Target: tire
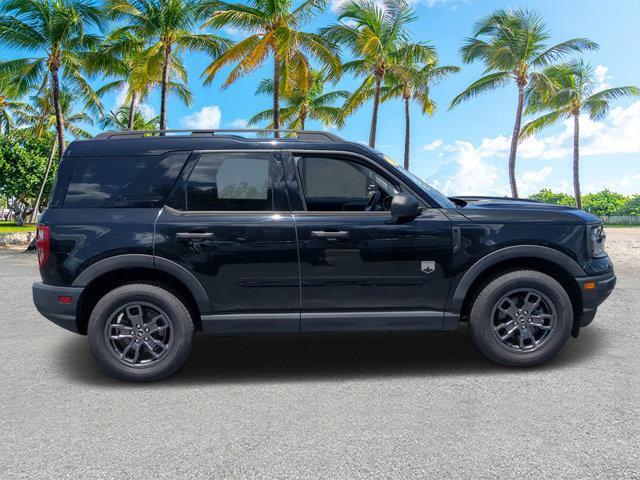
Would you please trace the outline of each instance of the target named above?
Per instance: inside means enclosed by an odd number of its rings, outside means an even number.
[[[469,327],[472,340],[480,351],[491,360],[504,365],[525,367],[540,364],[549,360],[563,347],[571,332],[573,321],[573,310],[571,302],[565,290],[556,280],[541,272],[529,270],[518,270],[503,274],[488,283],[475,298],[470,314]],[[528,306],[532,308],[540,298],[537,307],[527,310]]]
[[[111,290],[98,301],[91,314],[88,326],[88,334],[91,350],[96,360],[107,373],[122,380],[147,382],[163,379],[174,373],[186,360],[192,348],[194,339],[194,325],[189,311],[179,298],[165,288],[148,284],[128,284]]]

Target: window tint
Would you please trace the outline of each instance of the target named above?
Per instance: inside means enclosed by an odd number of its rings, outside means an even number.
[[[301,157],[296,160],[305,198],[307,210],[318,211],[376,211],[389,210],[391,197],[398,191],[393,185],[371,169],[359,163],[339,158],[313,157]]]
[[[228,211],[232,210],[247,211],[273,211],[273,198],[269,170],[271,155],[267,153],[214,153],[202,155],[189,178],[186,187],[186,209],[192,211]]]
[[[366,176],[351,164],[339,159],[312,157],[304,157],[297,162],[305,194],[308,197],[327,197],[339,198],[343,197],[366,198],[368,181]]]
[[[78,158],[69,185],[65,199],[65,208],[106,208],[151,207],[161,206],[165,197],[171,189],[188,155],[187,151],[162,157],[150,156],[128,157],[90,157]]]

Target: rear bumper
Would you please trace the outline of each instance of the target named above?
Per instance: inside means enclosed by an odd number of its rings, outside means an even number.
[[[47,285],[40,282],[34,282],[32,289],[34,303],[39,313],[57,325],[75,333],[79,333],[77,328],[76,317],[76,308],[78,300],[83,290],[83,287],[64,287]],[[72,299],[70,303],[60,303],[59,296],[66,296]]]
[[[593,320],[596,314],[598,306],[610,295],[614,288],[616,283],[616,277],[613,271],[608,273],[596,276],[575,278],[582,293],[583,307],[582,317],[580,325],[582,327],[589,325]],[[595,284],[595,288],[585,288],[585,284],[591,284]]]

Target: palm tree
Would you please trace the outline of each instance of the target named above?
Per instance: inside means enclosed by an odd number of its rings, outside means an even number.
[[[536,114],[544,112],[541,116],[525,125],[521,130],[520,137],[522,139],[560,120],[572,118],[574,127],[573,144],[573,180],[576,203],[578,208],[582,208],[579,174],[579,121],[581,112],[589,114],[590,118],[595,120],[604,118],[609,110],[611,101],[627,96],[640,96],[640,88],[633,86],[618,87],[595,91],[597,84],[593,69],[583,61],[576,61],[545,68],[537,80],[532,82],[525,93],[527,114]]]
[[[136,114],[139,104],[145,100],[162,81],[163,61],[164,57],[161,50],[153,47],[146,47],[144,39],[135,38],[129,31],[114,39],[112,35],[96,54],[95,65],[105,72],[105,76],[115,77],[115,79],[106,84],[96,91],[99,97],[109,92],[126,90],[126,96],[125,100],[128,104],[129,111],[126,116],[127,122],[117,128],[132,130],[134,121],[138,118]],[[191,105],[193,96],[187,85],[187,73],[180,59],[174,53],[171,58],[167,85],[167,91],[177,96],[187,106]],[[117,126],[112,116],[106,116],[106,123],[112,127]]]
[[[250,0],[249,5],[219,1],[212,2],[212,13],[206,24],[217,28],[230,27],[250,32],[247,37],[235,44],[211,63],[204,72],[205,83],[210,84],[223,66],[235,64],[222,87],[226,88],[238,79],[256,70],[263,65],[267,58],[271,55],[274,62],[272,80],[273,112],[273,128],[280,129],[280,95],[282,91],[289,92],[296,85],[306,84],[310,87],[312,80],[310,60],[315,59],[334,77],[340,72],[340,63],[336,46],[320,35],[301,31],[301,25],[324,8],[327,0],[306,0],[295,8],[292,0]]]
[[[199,23],[203,15],[203,2],[199,0],[108,0],[107,7],[111,16],[120,21],[124,21],[125,25],[112,32],[110,38],[121,38],[129,34],[135,39],[145,39],[150,55],[160,54],[162,59],[160,80],[161,88],[160,129],[165,131],[167,122],[167,101],[172,73],[179,70],[178,61],[184,51],[200,51],[216,57],[222,54],[228,46],[227,40],[211,33],[194,33],[195,29],[200,27]]]
[[[57,117],[53,93],[51,90],[46,90],[43,94],[37,97],[33,101],[36,113],[31,115],[25,115],[24,121],[29,124],[34,136],[40,136],[45,132],[57,128]],[[65,128],[76,138],[92,138],[91,134],[80,125],[85,124],[93,125],[93,117],[84,111],[73,112],[73,106],[75,94],[73,90],[63,85],[58,97]],[[56,135],[53,142],[45,171],[40,187],[30,222],[34,223],[36,219],[44,191],[51,169],[57,145],[59,140]]]
[[[155,116],[150,118],[146,116],[141,110],[135,110],[133,119],[130,115],[132,111],[130,107],[123,105],[115,113],[111,112],[109,116],[106,116],[100,123],[100,127],[103,129],[113,129],[122,130],[126,129],[133,130],[157,130],[159,127],[159,116]]]
[[[391,99],[400,99],[404,102],[405,124],[404,168],[409,170],[410,144],[410,100],[417,102],[423,114],[430,116],[436,111],[436,104],[430,96],[430,89],[438,81],[449,74],[457,72],[461,69],[456,66],[438,66],[434,51],[426,51],[427,46],[422,44],[403,44],[392,56],[392,60],[385,76],[382,90],[381,101],[385,102]],[[424,58],[429,59],[425,64]]]
[[[465,100],[514,81],[518,91],[516,115],[511,143],[508,167],[512,197],[518,197],[518,193],[515,175],[515,165],[518,140],[523,110],[525,89],[529,81],[535,79],[538,74],[536,70],[544,67],[568,53],[598,49],[597,44],[585,38],[575,38],[547,47],[546,42],[550,37],[542,17],[535,12],[527,9],[504,10],[500,9],[481,19],[475,27],[472,37],[465,40],[461,50],[463,61],[469,63],[479,60],[486,64],[485,75],[470,85],[451,102],[450,109]]]
[[[27,115],[34,113],[34,108],[29,104],[20,100],[27,92],[28,87],[15,80],[15,76],[7,72],[0,72],[0,133],[7,133],[14,127],[16,120],[19,122]]]
[[[351,94],[347,91],[341,90],[325,92],[326,82],[326,75],[321,71],[312,71],[312,83],[310,87],[305,83],[297,87],[292,88],[290,92],[280,92],[284,105],[280,109],[280,121],[286,128],[304,130],[308,119],[320,121],[324,126],[342,126],[343,122],[342,109],[334,105],[336,101],[344,100]],[[267,109],[257,114],[249,120],[248,124],[253,125],[263,122],[268,121],[266,128],[274,128],[273,121],[273,109]],[[269,78],[261,81],[255,93],[273,95],[273,80]]]
[[[89,32],[93,29],[103,30],[105,23],[105,18],[102,10],[90,0],[5,0],[0,8],[0,40],[5,46],[39,53],[37,57],[17,60],[24,63],[19,73],[25,84],[39,84],[41,93],[50,85],[54,110],[59,158],[61,158],[65,147],[64,133],[65,123],[60,86],[62,79],[74,92],[74,96],[83,98],[87,108],[100,109],[99,99],[83,75],[83,71],[86,66],[86,52],[97,46],[100,40],[99,36]],[[12,68],[17,63],[10,61],[0,65],[0,69]]]
[[[373,110],[370,129],[369,146],[375,147],[378,113],[383,79],[391,62],[391,58],[401,45],[408,43],[410,38],[406,25],[416,18],[414,12],[403,2],[388,2],[383,6],[372,0],[363,1],[353,0],[340,7],[338,15],[339,22],[321,30],[331,41],[346,46],[355,59],[344,64],[342,70],[364,77],[362,84],[355,90],[345,104],[345,116],[349,115],[369,98],[373,89]]]

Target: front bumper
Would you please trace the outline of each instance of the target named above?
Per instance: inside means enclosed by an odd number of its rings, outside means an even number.
[[[582,293],[582,316],[580,326],[583,327],[589,325],[593,320],[596,314],[598,306],[607,299],[615,287],[616,281],[616,277],[613,271],[608,273],[596,276],[575,278]]]
[[[34,282],[32,289],[34,303],[39,313],[57,325],[75,333],[79,333],[76,321],[76,309],[78,301],[83,290],[83,287],[62,287],[43,284],[42,282]],[[59,299],[61,296],[70,297],[71,303],[60,303]]]

